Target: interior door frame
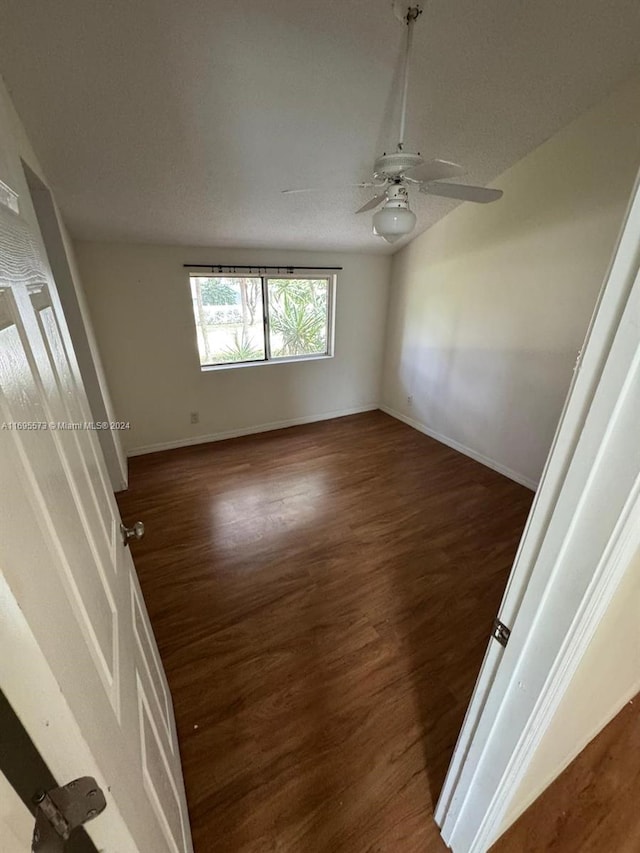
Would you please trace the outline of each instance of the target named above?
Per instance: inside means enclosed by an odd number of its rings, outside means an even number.
[[[638,441],[628,416],[639,407],[632,381],[640,369],[640,177],[635,184],[619,238],[575,371],[568,395],[499,612],[501,621],[513,630],[507,647],[490,642],[434,815],[445,841],[457,853],[484,853],[497,836],[508,805],[618,585],[633,549],[640,546],[640,470],[627,470],[618,482],[606,479],[606,471],[637,454]],[[585,537],[584,558],[577,572],[573,544],[579,531]],[[615,517],[603,510],[603,505],[621,507]],[[594,517],[603,523],[587,526]]]

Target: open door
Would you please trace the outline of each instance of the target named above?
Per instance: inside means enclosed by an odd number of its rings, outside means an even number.
[[[60,303],[44,251],[18,153],[13,151],[9,115],[0,116],[0,484],[0,688],[59,785],[84,776],[95,776],[107,799],[107,810],[86,827],[97,848],[116,853],[190,853],[192,846],[171,698],[106,470],[97,435],[92,419]],[[17,849],[30,850],[31,837],[25,837],[25,822],[15,820],[10,831],[21,835]]]
[[[507,807],[618,584],[634,548],[640,544],[640,316],[640,184],[636,183],[616,250],[591,323],[540,484],[499,612],[499,619],[506,629],[490,641],[435,813],[444,839],[455,853],[484,853],[496,838]]]

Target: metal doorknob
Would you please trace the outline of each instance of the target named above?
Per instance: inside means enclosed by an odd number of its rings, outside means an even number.
[[[129,540],[133,539],[140,540],[144,535],[145,530],[144,523],[138,520],[132,527],[128,528],[121,522],[120,529],[124,545],[126,546],[129,544]]]

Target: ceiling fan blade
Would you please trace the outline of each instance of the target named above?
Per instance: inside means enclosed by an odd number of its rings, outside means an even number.
[[[436,183],[423,183],[420,187],[420,191],[427,194],[466,201],[481,203],[489,203],[497,200],[501,198],[503,194],[503,190],[460,184],[454,184],[438,182]]]
[[[379,188],[386,185],[384,184],[369,182],[360,182],[362,183],[350,184],[345,184],[321,187],[322,188],[297,188],[280,190],[282,194],[296,194],[312,192],[324,192],[342,190],[354,188]]]
[[[281,194],[296,194],[314,192],[323,192],[328,190],[328,188],[295,188],[293,189],[287,189],[281,190]]]
[[[378,206],[384,201],[386,200],[386,194],[381,194],[383,195],[378,195],[372,198],[356,211],[356,215],[373,209]]]
[[[464,167],[456,163],[436,158],[408,170],[406,175],[410,180],[424,182],[434,181],[448,178],[459,177],[465,173]]]

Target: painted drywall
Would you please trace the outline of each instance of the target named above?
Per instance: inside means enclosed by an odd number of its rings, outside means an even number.
[[[33,833],[34,819],[27,808],[18,796],[4,774],[0,770],[0,853],[10,853],[10,851],[27,850]]]
[[[640,552],[628,566],[622,580],[577,669],[511,803],[500,832],[502,834],[624,706],[640,692]]]
[[[601,284],[609,263],[640,160],[640,76],[636,76],[503,174],[493,185],[504,190],[504,198],[491,206],[462,205],[393,257],[382,397],[385,410],[532,487],[539,479]]]
[[[48,257],[73,344],[79,371],[94,421],[113,421],[113,411],[97,345],[85,303],[83,289],[74,259],[72,246],[41,167],[2,81],[0,79],[0,113],[3,125],[3,143],[15,146],[15,150],[27,167],[31,196],[20,198],[23,212],[40,230],[45,242]],[[99,431],[98,436],[114,492],[127,487],[126,457],[117,432]],[[33,204],[38,205],[37,216]],[[25,176],[15,176],[18,181]]]
[[[121,435],[127,451],[131,453],[324,418],[378,407],[390,262],[389,257],[322,253],[307,254],[269,251],[235,251],[198,248],[78,242],[75,248],[118,419],[130,422],[132,428]],[[336,285],[335,358],[293,363],[272,363],[204,372],[200,370],[186,263],[214,263],[343,266]],[[200,420],[195,426],[190,423],[190,412],[198,412]]]

